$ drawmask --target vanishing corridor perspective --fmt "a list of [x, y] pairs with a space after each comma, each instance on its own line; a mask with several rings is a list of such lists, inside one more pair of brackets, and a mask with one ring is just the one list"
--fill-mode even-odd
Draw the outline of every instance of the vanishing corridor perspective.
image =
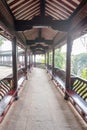
[[24, 81], [24, 85], [19, 94], [19, 100], [12, 104], [11, 108], [10, 109], [5, 117], [3, 121], [0, 125], [0, 130], [87, 130], [87, 126], [86, 128], [83, 128], [83, 124], [84, 123], [80, 122], [80, 118], [77, 117], [70, 105], [69, 102], [65, 101], [64, 98], [59, 90], [55, 87], [45, 70], [36, 68], [33, 68], [32, 72], [28, 75], [28, 81], [27, 79], [25, 83]]

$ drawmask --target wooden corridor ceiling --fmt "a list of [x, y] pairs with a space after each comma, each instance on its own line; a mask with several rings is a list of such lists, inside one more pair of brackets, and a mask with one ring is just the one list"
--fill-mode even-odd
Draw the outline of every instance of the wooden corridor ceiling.
[[[87, 0], [1, 0], [8, 11], [11, 15], [13, 19], [15, 27], [15, 29], [21, 37], [22, 37], [26, 40], [26, 44], [31, 48], [33, 52], [38, 53], [45, 53], [45, 51], [52, 47], [57, 45], [65, 38], [67, 33], [69, 30], [69, 29], [73, 30], [79, 27], [79, 24], [81, 24], [81, 21], [85, 22], [86, 21], [85, 19], [87, 16]], [[72, 24], [72, 28], [71, 26]]]

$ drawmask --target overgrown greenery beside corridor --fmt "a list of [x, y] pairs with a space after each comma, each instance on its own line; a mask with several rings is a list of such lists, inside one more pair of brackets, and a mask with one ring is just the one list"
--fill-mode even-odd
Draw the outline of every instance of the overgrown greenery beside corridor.
[[87, 53], [83, 53], [76, 55], [72, 56], [72, 70], [71, 68], [72, 74], [73, 74], [81, 77], [85, 79], [87, 79]]
[[[84, 79], [87, 79], [87, 53], [83, 53], [76, 55], [72, 55], [71, 58], [71, 72], [72, 74], [80, 77]], [[55, 52], [55, 67], [58, 68], [65, 70], [66, 70], [66, 53], [62, 52], [61, 49], [60, 47], [60, 49], [56, 49]], [[52, 64], [52, 52], [50, 52], [49, 59], [49, 64]]]

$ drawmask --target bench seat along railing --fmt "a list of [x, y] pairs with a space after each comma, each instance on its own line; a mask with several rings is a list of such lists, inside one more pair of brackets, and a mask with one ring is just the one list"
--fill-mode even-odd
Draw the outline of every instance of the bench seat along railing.
[[18, 72], [18, 85], [17, 89], [19, 90], [23, 84], [23, 83], [27, 76], [27, 73], [25, 72], [25, 68], [21, 68], [23, 69], [19, 69]]
[[48, 65], [47, 70], [47, 71], [53, 78], [53, 79], [59, 88], [60, 87], [63, 91], [64, 93], [65, 91], [65, 83], [66, 75], [64, 70], [60, 70], [59, 68], [54, 68], [54, 75], [52, 75], [52, 69], [51, 65]]
[[4, 117], [12, 103], [15, 99], [15, 94], [18, 93], [18, 92], [23, 84], [23, 83], [26, 78], [26, 73], [24, 68], [20, 69], [18, 71], [18, 86], [16, 90], [14, 90], [13, 85], [13, 81], [12, 74], [5, 78], [1, 80], [0, 81], [0, 123], [2, 121]]
[[62, 89], [64, 93], [66, 92], [68, 94], [70, 101], [79, 113], [81, 116], [85, 121], [87, 124], [87, 81], [84, 80], [78, 77], [72, 77], [71, 75], [71, 82], [70, 89], [66, 90], [65, 85], [66, 74], [65, 73], [62, 69], [62, 71], [58, 68], [54, 68], [54, 75], [52, 75], [52, 69], [51, 65], [48, 65], [47, 70], [48, 73], [52, 76], [54, 81], [55, 81], [57, 86]]
[[10, 78], [8, 81], [8, 78], [6, 79], [7, 78], [3, 79], [0, 81], [0, 123], [2, 121], [8, 109], [12, 103], [14, 99], [13, 97], [15, 93], [14, 91], [13, 96], [10, 92], [12, 89], [12, 87], [9, 81], [13, 79]]
[[75, 107], [76, 109], [84, 120], [87, 122], [87, 81], [84, 80], [78, 77], [72, 77], [71, 80], [71, 88], [67, 90], [66, 91], [66, 92], [69, 96], [69, 98], [71, 102]]

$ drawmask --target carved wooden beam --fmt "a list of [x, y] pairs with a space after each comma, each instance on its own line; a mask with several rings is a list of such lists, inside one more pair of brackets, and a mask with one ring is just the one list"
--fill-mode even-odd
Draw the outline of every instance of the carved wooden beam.
[[67, 32], [69, 28], [69, 21], [67, 20], [52, 20], [52, 18], [47, 16], [44, 17], [44, 21], [43, 19], [42, 21], [43, 17], [37, 16], [35, 17], [31, 20], [15, 20], [15, 25], [16, 31], [23, 31], [28, 30], [33, 28], [31, 27], [38, 26], [36, 27], [43, 26], [41, 27], [48, 26], [49, 28], [49, 26], [56, 30]]
[[26, 41], [27, 45], [31, 45], [36, 43], [37, 41], [38, 43], [42, 42], [48, 45], [52, 45], [53, 41], [54, 40], [46, 40], [43, 38], [37, 38], [34, 40], [28, 40]]
[[49, 47], [48, 46], [44, 46], [40, 44], [39, 44], [35, 46], [31, 46], [30, 49], [34, 49], [38, 48], [43, 50], [47, 50]]
[[69, 20], [73, 20], [71, 19], [78, 14], [78, 13], [84, 6], [87, 2], [87, 0], [82, 0], [82, 1], [73, 13], [69, 18]]

